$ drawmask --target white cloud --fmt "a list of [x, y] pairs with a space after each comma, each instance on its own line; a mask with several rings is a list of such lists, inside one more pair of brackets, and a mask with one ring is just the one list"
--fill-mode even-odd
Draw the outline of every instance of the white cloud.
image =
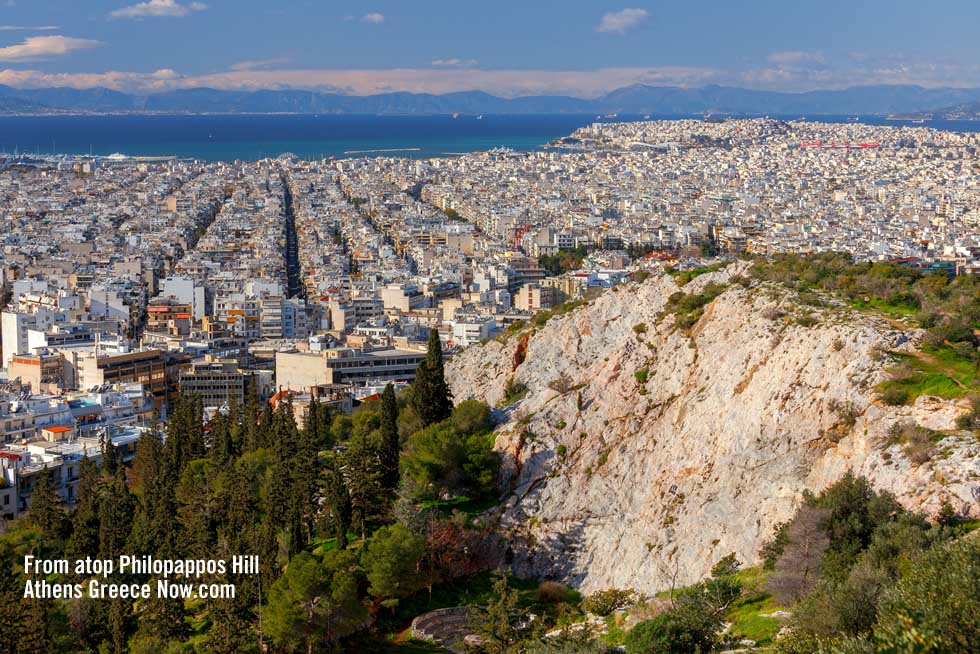
[[235, 63], [228, 67], [229, 69], [235, 71], [245, 71], [266, 68], [280, 64], [288, 63], [291, 60], [288, 58], [271, 58], [269, 59], [244, 61]]
[[0, 48], [0, 61], [26, 61], [39, 60], [70, 53], [74, 51], [91, 48], [101, 45], [101, 41], [61, 36], [36, 36], [27, 38], [21, 43]]
[[135, 19], [149, 17], [184, 17], [193, 12], [200, 11], [207, 9], [208, 5], [196, 1], [185, 4], [181, 4], [175, 0], [146, 0], [146, 1], [112, 11], [109, 16], [114, 19]]
[[51, 73], [34, 70], [0, 70], [0, 83], [20, 88], [67, 86], [78, 88], [104, 87], [128, 92], [147, 92], [200, 87], [245, 91], [265, 89], [305, 89], [363, 95], [395, 91], [439, 94], [477, 89], [503, 97], [539, 94], [594, 97], [614, 89], [638, 83], [663, 85], [696, 86], [718, 81], [720, 71], [704, 68], [661, 67], [657, 68], [611, 68], [581, 71], [529, 70], [494, 70], [466, 68], [415, 68], [368, 70], [305, 69], [301, 70], [241, 70], [186, 77], [172, 74], [111, 71], [102, 73]]
[[766, 58], [769, 62], [781, 65], [823, 64], [826, 63], [826, 58], [822, 52], [790, 51], [773, 52]]
[[373, 12], [364, 15], [361, 20], [364, 22], [374, 24], [379, 24], [385, 21], [385, 17], [382, 13]]
[[47, 25], [39, 26], [28, 26], [6, 25], [0, 25], [0, 31], [52, 31], [61, 29], [60, 26]]
[[635, 27], [648, 18], [649, 14], [647, 10], [639, 8], [626, 8], [617, 12], [609, 12], [603, 15], [595, 31], [606, 33], [616, 33], [623, 34], [627, 31]]
[[447, 59], [437, 59], [432, 61], [431, 64], [433, 67], [448, 68], [472, 68], [479, 65], [479, 61], [475, 59], [445, 58]]

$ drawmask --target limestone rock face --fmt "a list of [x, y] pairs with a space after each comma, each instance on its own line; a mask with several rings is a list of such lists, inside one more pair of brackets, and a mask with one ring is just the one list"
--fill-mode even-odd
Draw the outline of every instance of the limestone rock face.
[[[905, 506], [933, 514], [946, 502], [974, 516], [980, 508], [980, 444], [972, 434], [956, 433], [941, 441], [930, 462], [913, 463], [887, 433], [893, 424], [910, 421], [931, 429], [953, 432], [966, 403], [923, 397], [910, 407], [888, 407], [875, 400], [874, 387], [885, 378], [883, 351], [912, 348], [920, 335], [845, 309], [802, 306], [795, 294], [778, 286], [729, 284], [689, 330], [678, 329], [663, 307], [673, 292], [696, 293], [744, 272], [748, 264], [734, 264], [725, 270], [700, 276], [680, 290], [671, 277], [661, 276], [608, 291], [591, 303], [551, 319], [527, 339], [525, 360], [514, 368], [519, 335], [464, 350], [446, 365], [455, 400], [478, 398], [501, 408], [496, 447], [505, 456], [501, 482], [506, 496], [498, 520], [509, 535], [516, 573], [565, 581], [587, 592], [610, 587], [631, 587], [647, 593], [665, 589], [674, 575], [678, 584], [694, 583], [729, 551], [750, 564], [778, 524], [791, 518], [805, 489], [819, 491], [850, 471], [868, 477], [876, 487], [892, 491]], [[525, 398], [503, 408], [505, 384], [512, 378], [528, 387]]]

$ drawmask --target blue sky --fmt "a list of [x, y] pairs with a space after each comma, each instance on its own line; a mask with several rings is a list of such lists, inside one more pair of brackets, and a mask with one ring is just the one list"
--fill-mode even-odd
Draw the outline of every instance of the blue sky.
[[980, 20], [980, 3], [955, 0], [931, 4], [922, 0], [789, 2], [740, 0], [670, 3], [507, 0], [357, 0], [0, 0], [0, 82], [17, 86], [104, 86], [134, 92], [198, 86], [247, 89], [291, 87], [331, 90], [358, 94], [395, 90], [435, 92], [480, 89], [507, 96], [535, 93], [564, 93], [587, 97], [632, 83], [697, 86], [711, 83], [783, 90], [804, 90], [876, 83], [914, 83], [929, 86], [980, 86], [980, 41], [974, 36]]

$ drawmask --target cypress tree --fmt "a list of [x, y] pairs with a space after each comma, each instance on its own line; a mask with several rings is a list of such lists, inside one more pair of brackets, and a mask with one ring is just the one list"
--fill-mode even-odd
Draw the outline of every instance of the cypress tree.
[[48, 627], [48, 613], [53, 601], [49, 599], [21, 599], [22, 607], [21, 612], [22, 616], [21, 627], [16, 651], [20, 654], [51, 654], [51, 639]]
[[124, 473], [121, 468], [107, 487], [98, 505], [99, 528], [98, 533], [98, 556], [103, 559], [111, 559], [125, 553], [125, 548], [130, 536], [133, 524], [134, 503], [133, 498], [126, 485]]
[[92, 459], [84, 457], [79, 465], [79, 479], [75, 507], [71, 517], [72, 525], [72, 532], [66, 543], [66, 557], [70, 560], [83, 558], [97, 555], [99, 543], [99, 475], [98, 468]]
[[65, 525], [65, 516], [62, 498], [51, 489], [47, 473], [42, 473], [36, 483], [31, 496], [31, 502], [26, 519], [27, 523], [35, 527], [40, 531], [47, 542], [52, 545], [60, 545]]
[[330, 521], [335, 533], [338, 549], [347, 549], [347, 535], [352, 523], [352, 505], [350, 493], [338, 465], [334, 462], [327, 470], [325, 476], [324, 493], [330, 512]]
[[381, 483], [383, 488], [388, 491], [393, 491], [397, 488], [399, 480], [399, 459], [401, 447], [398, 429], [398, 408], [393, 386], [389, 382], [382, 393], [380, 410], [381, 434], [379, 452], [381, 471]]
[[427, 426], [450, 417], [452, 410], [452, 395], [445, 378], [443, 357], [440, 338], [437, 329], [431, 329], [429, 334], [427, 358], [417, 368], [415, 381], [412, 386], [412, 404], [423, 425]]
[[16, 572], [15, 567], [18, 558], [15, 554], [13, 546], [6, 542], [0, 540], [0, 568], [3, 572], [0, 576], [0, 654], [18, 654], [18, 641], [22, 632], [22, 624], [23, 614], [26, 603], [23, 597], [25, 583], [23, 576]]

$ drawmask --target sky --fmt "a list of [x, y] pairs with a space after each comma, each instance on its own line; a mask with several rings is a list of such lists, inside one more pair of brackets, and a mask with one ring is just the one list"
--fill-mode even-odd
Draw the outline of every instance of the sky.
[[698, 2], [471, 0], [0, 0], [0, 83], [20, 87], [102, 87], [141, 93], [193, 87], [240, 89], [302, 88], [360, 95], [393, 91], [442, 93], [477, 89], [503, 96], [559, 94], [590, 98], [635, 83], [693, 87], [712, 84], [787, 91], [840, 88], [871, 84], [918, 84], [924, 86], [980, 87], [980, 4], [974, 0], [888, 0], [793, 0], [702, 0]]

